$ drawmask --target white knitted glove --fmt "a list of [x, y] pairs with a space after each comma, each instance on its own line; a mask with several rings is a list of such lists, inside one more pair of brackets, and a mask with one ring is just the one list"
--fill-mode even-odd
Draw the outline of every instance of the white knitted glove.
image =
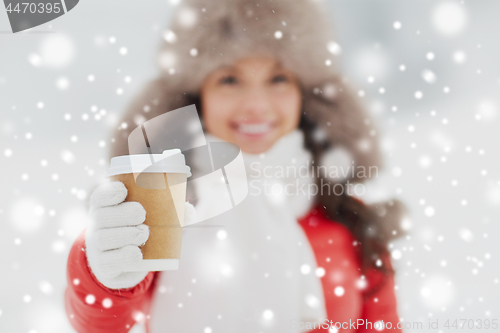
[[[99, 281], [108, 288], [117, 289], [130, 288], [140, 283], [147, 275], [149, 271], [133, 272], [123, 272], [124, 267], [136, 264], [142, 260], [142, 253], [138, 246], [143, 245], [149, 237], [149, 227], [143, 223], [146, 217], [146, 211], [139, 202], [124, 202], [127, 195], [127, 189], [121, 181], [114, 181], [101, 184], [92, 194], [90, 200], [91, 225], [87, 228], [85, 236], [87, 257], [91, 270]], [[186, 219], [192, 219], [195, 214], [194, 207], [186, 201]]]

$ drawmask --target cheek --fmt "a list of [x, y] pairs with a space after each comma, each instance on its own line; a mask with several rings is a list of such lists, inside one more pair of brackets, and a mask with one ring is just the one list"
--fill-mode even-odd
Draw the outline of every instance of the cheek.
[[231, 112], [230, 103], [228, 103], [227, 97], [214, 93], [209, 93], [202, 95], [202, 107], [203, 119], [206, 127], [208, 131], [216, 135], [222, 131], [226, 131], [229, 127], [229, 123]]
[[293, 128], [297, 127], [300, 117], [301, 107], [301, 103], [300, 92], [296, 91], [291, 91], [286, 93], [279, 96], [279, 100], [277, 102], [280, 106], [278, 109], [280, 113], [285, 130], [289, 130]]

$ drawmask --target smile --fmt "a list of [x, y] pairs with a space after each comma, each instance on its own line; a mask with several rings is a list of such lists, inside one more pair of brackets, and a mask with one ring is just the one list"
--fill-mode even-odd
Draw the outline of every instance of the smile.
[[252, 135], [258, 135], [265, 134], [271, 131], [272, 127], [273, 127], [271, 123], [270, 122], [267, 122], [263, 123], [240, 123], [236, 125], [236, 127], [237, 131], [243, 134]]

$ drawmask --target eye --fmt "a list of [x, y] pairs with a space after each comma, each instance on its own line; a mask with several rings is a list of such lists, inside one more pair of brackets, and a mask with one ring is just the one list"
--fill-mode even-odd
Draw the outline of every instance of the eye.
[[272, 82], [275, 83], [286, 82], [288, 81], [288, 77], [286, 75], [280, 74], [281, 75], [277, 75], [273, 77]]
[[219, 82], [221, 84], [227, 84], [231, 85], [237, 83], [237, 82], [236, 78], [232, 75], [227, 75], [220, 79]]

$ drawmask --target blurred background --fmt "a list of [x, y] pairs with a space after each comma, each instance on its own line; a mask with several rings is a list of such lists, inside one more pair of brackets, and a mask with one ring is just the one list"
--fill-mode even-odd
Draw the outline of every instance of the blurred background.
[[[390, 244], [396, 275], [399, 316], [406, 322], [423, 322], [423, 329], [407, 329], [406, 332], [445, 332], [442, 326], [447, 319], [500, 320], [500, 225], [500, 158], [497, 144], [500, 140], [500, 45], [498, 41], [500, 2], [495, 0], [467, 1], [441, 0], [322, 0], [327, 2], [337, 35], [337, 61], [375, 118], [382, 135], [386, 166], [379, 178], [368, 187], [367, 197], [395, 196], [404, 201], [411, 209], [411, 235]], [[173, 8], [181, 1], [151, 0], [146, 2], [85, 0], [66, 15], [25, 32], [11, 34], [6, 12], [0, 8], [0, 265], [0, 332], [53, 333], [74, 332], [66, 318], [63, 300], [67, 255], [74, 240], [87, 224], [87, 199], [94, 186], [104, 179], [111, 132], [119, 123], [121, 113], [142, 86], [157, 75], [156, 52]], [[440, 329], [429, 329], [426, 324], [439, 319]], [[478, 331], [466, 324], [463, 331]]]

